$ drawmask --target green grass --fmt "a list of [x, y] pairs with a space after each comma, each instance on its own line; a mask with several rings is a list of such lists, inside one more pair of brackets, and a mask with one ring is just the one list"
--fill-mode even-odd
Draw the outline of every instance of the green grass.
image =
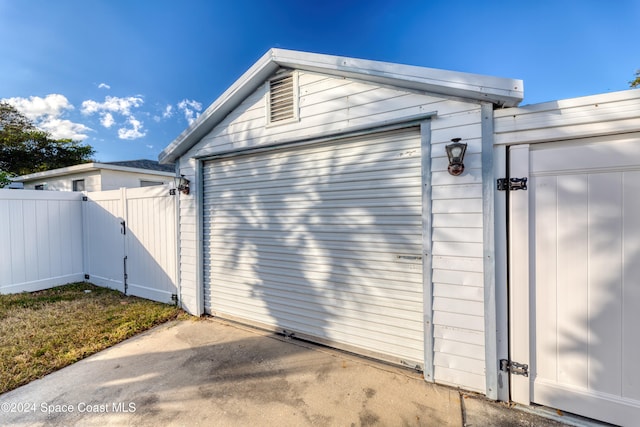
[[5, 295], [0, 295], [0, 394], [11, 390], [66, 366], [168, 320], [190, 317], [175, 306], [124, 295], [116, 291], [84, 283], [76, 283], [36, 292]]

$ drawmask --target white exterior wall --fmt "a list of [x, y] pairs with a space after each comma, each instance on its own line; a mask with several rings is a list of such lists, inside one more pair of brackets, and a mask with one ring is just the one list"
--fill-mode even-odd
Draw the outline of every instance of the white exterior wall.
[[102, 179], [100, 171], [93, 171], [61, 176], [45, 178], [24, 182], [24, 189], [35, 189], [36, 184], [37, 185], [45, 184], [45, 190], [52, 191], [73, 191], [73, 181], [83, 179], [85, 180], [85, 191], [100, 191], [102, 188]]
[[35, 189], [35, 185], [46, 184], [45, 190], [54, 191], [73, 191], [73, 180], [85, 179], [85, 191], [91, 192], [96, 191], [105, 191], [123, 188], [136, 188], [141, 186], [141, 181], [149, 181], [160, 182], [163, 184], [168, 184], [173, 182], [173, 178], [170, 176], [148, 173], [142, 173], [121, 171], [101, 169], [92, 171], [55, 177], [45, 178], [24, 182], [24, 189]]
[[[334, 134], [365, 125], [375, 126], [385, 121], [435, 112], [431, 125], [432, 159], [433, 239], [434, 379], [438, 382], [485, 392], [483, 249], [483, 218], [481, 153], [482, 141], [481, 108], [479, 104], [436, 97], [353, 80], [300, 71], [299, 122], [267, 126], [265, 100], [268, 90], [265, 84], [260, 87], [179, 160], [180, 172], [191, 181], [191, 194], [180, 198], [180, 270], [182, 298], [185, 308], [194, 313], [201, 313], [203, 303], [197, 253], [200, 239], [197, 218], [197, 202], [199, 195], [196, 157], [280, 142]], [[445, 145], [457, 136], [469, 144], [465, 160], [466, 170], [462, 176], [454, 177], [448, 174]]]
[[163, 184], [168, 184], [173, 182], [173, 177], [169, 177], [165, 175], [149, 174], [133, 172], [117, 171], [104, 169], [101, 171], [102, 177], [102, 191], [112, 190], [122, 188], [136, 188], [141, 186], [141, 181], [149, 181], [160, 182]]

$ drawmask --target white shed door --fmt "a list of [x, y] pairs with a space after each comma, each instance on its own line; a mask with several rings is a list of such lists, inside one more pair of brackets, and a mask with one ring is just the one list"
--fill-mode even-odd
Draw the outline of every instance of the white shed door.
[[207, 161], [204, 165], [204, 255], [205, 311], [224, 317], [237, 318], [329, 344], [399, 363], [423, 367], [422, 224], [420, 137], [417, 128], [300, 147]]
[[[530, 167], [529, 190], [510, 192], [512, 208], [511, 223], [515, 249], [511, 257], [527, 256], [517, 248], [528, 238], [529, 261], [528, 274], [530, 290], [526, 290], [524, 280], [512, 282], [513, 290], [529, 304], [528, 331], [522, 317], [512, 324], [516, 342], [529, 336], [530, 378], [512, 376], [517, 394], [519, 385], [530, 386], [530, 401], [620, 425], [637, 425], [640, 418], [640, 339], [640, 135], [602, 138], [561, 144], [540, 144], [527, 149], [518, 148], [511, 153], [511, 177], [526, 176], [525, 168]], [[516, 213], [528, 203], [528, 227], [516, 224], [527, 221]], [[518, 301], [512, 300], [512, 310], [520, 310]]]

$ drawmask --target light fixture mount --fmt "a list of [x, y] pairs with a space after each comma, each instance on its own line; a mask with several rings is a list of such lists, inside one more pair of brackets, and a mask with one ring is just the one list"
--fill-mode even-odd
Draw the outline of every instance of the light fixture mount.
[[449, 161], [448, 170], [449, 173], [454, 176], [458, 176], [462, 174], [464, 170], [464, 157], [467, 147], [467, 143], [461, 143], [462, 138], [452, 138], [451, 143], [445, 146], [447, 156]]
[[190, 194], [190, 186], [189, 188], [190, 180], [186, 179], [184, 175], [179, 175], [181, 176], [175, 176], [174, 179], [175, 188], [171, 191], [171, 194], [175, 194], [175, 190], [176, 190], [186, 195]]

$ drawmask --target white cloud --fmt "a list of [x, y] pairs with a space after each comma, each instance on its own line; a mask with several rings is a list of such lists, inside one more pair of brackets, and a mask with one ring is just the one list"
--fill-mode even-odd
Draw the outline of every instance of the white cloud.
[[100, 120], [102, 126], [106, 128], [110, 128], [115, 122], [115, 121], [112, 114], [107, 112], [103, 114]]
[[143, 129], [143, 123], [135, 118], [131, 109], [141, 107], [144, 103], [142, 96], [122, 97], [118, 97], [106, 96], [104, 102], [100, 102], [93, 100], [89, 100], [83, 101], [81, 110], [82, 114], [87, 115], [98, 114], [100, 117], [100, 122], [103, 127], [108, 128], [112, 127], [116, 122], [115, 114], [123, 116], [129, 126], [125, 126], [118, 129], [118, 137], [121, 139], [131, 140], [144, 137], [146, 133]]
[[107, 90], [111, 89], [111, 86], [105, 83], [100, 83], [98, 86], [99, 89], [107, 89]]
[[155, 115], [153, 116], [153, 120], [158, 123], [162, 121], [164, 119], [168, 119], [172, 117], [174, 113], [173, 110], [173, 106], [169, 104], [165, 106], [165, 108], [161, 115]]
[[194, 100], [189, 100], [185, 99], [177, 104], [178, 109], [184, 113], [185, 118], [190, 125], [198, 118], [202, 109], [202, 104]]
[[70, 104], [66, 97], [60, 94], [49, 94], [44, 98], [33, 96], [26, 98], [17, 98], [19, 97], [5, 99], [5, 101], [12, 105], [32, 120], [38, 120], [43, 117], [49, 116], [56, 117], [60, 116], [64, 111], [74, 109], [73, 105]]
[[83, 101], [81, 113], [88, 115], [95, 113], [114, 112], [127, 116], [131, 115], [131, 108], [136, 108], [141, 106], [144, 104], [144, 100], [139, 96], [122, 98], [116, 97], [106, 96], [104, 102], [99, 102], [92, 100]]
[[84, 140], [89, 136], [86, 133], [93, 130], [81, 123], [75, 123], [69, 120], [60, 118], [69, 110], [73, 110], [74, 107], [63, 94], [49, 94], [43, 98], [36, 96], [32, 96], [28, 98], [24, 98], [16, 97], [3, 100], [12, 105], [35, 123], [40, 128], [49, 132], [54, 139], [63, 139]]
[[164, 112], [163, 113], [162, 118], [166, 118], [165, 119], [169, 118], [173, 116], [173, 106], [171, 105], [167, 105]]
[[51, 118], [39, 123], [39, 127], [49, 132], [54, 139], [70, 139], [78, 141], [86, 139], [89, 136], [85, 133], [93, 130], [92, 129], [82, 124], [73, 122], [69, 120], [56, 118]]
[[118, 135], [120, 139], [131, 140], [141, 138], [146, 136], [146, 132], [141, 132], [143, 125], [140, 121], [136, 119], [132, 116], [130, 116], [127, 121], [132, 127], [130, 128], [120, 128], [118, 131]]

